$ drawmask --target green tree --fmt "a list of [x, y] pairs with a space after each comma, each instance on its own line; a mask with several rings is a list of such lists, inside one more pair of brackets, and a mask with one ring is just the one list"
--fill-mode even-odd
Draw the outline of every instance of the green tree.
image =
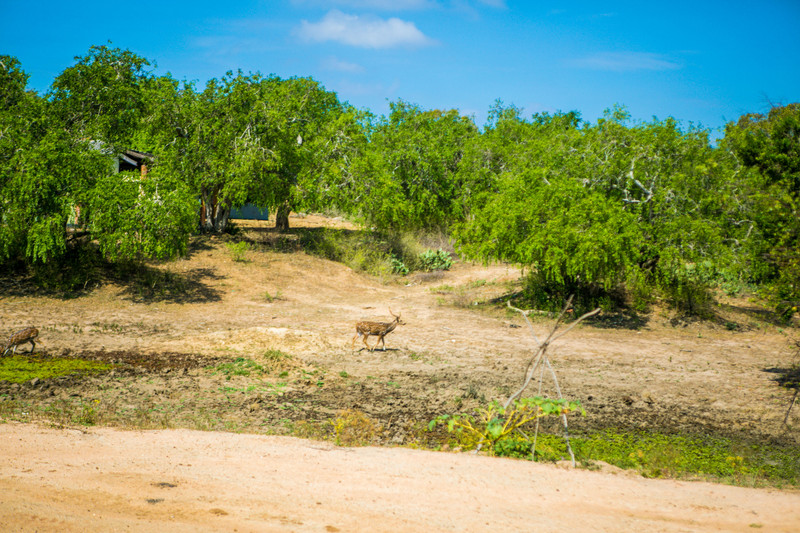
[[48, 102], [31, 91], [26, 90], [27, 76], [22, 70], [17, 59], [2, 55], [0, 59], [0, 127], [4, 134], [0, 135], [0, 261], [19, 259], [32, 263], [43, 263], [63, 255], [67, 248], [66, 224], [75, 207], [85, 198], [94, 176], [107, 170], [108, 163], [87, 141], [73, 138], [52, 118]]
[[766, 114], [748, 114], [727, 125], [722, 146], [736, 157], [741, 175], [740, 181], [746, 189], [750, 220], [761, 239], [751, 247], [752, 274], [755, 280], [766, 285], [768, 294], [783, 314], [790, 315], [800, 308], [800, 218], [800, 103], [795, 103], [773, 108]]
[[196, 228], [196, 200], [184, 183], [162, 176], [155, 170], [143, 177], [137, 172], [126, 172], [108, 175], [98, 180], [91, 199], [92, 209], [91, 231], [98, 241], [102, 255], [113, 261], [140, 261], [144, 259], [171, 259], [185, 253], [188, 242], [187, 236]]
[[462, 191], [457, 172], [467, 141], [479, 134], [471, 118], [461, 116], [457, 111], [424, 110], [401, 100], [390, 104], [391, 110], [390, 116], [364, 125], [369, 128], [368, 142], [355, 169], [358, 175], [352, 194], [359, 199], [358, 213], [369, 223], [381, 229], [391, 231], [442, 228], [447, 229], [454, 221], [463, 217], [461, 198]]
[[708, 286], [733, 262], [729, 252], [737, 231], [727, 221], [735, 209], [725, 204], [731, 195], [724, 182], [730, 165], [708, 143], [707, 133], [700, 130], [681, 131], [673, 119], [630, 125], [627, 111], [617, 106], [594, 125], [582, 123], [577, 113], [536, 114], [529, 120], [523, 119], [518, 109], [497, 104], [490, 114], [491, 119], [480, 139], [469, 147], [461, 171], [473, 177], [466, 222], [457, 229], [458, 240], [467, 254], [481, 258], [513, 260], [531, 268], [530, 287], [537, 303], [559, 308], [561, 299], [574, 291], [577, 302], [592, 306], [612, 289], [625, 286], [634, 293], [645, 285], [661, 287], [678, 306], [695, 313], [704, 304]]
[[[87, 59], [78, 58], [78, 64], [65, 70], [57, 79], [46, 99], [24, 89], [27, 78], [13, 58], [3, 57], [0, 75], [3, 96], [0, 117], [5, 134], [0, 140], [0, 207], [0, 261], [20, 261], [29, 265], [54, 264], [65, 258], [68, 251], [98, 241], [105, 256], [117, 260], [172, 256], [183, 251], [191, 228], [184, 223], [186, 212], [195, 210], [195, 200], [186, 194], [181, 186], [154, 173], [144, 182], [135, 185], [137, 194], [130, 194], [131, 188], [120, 175], [113, 175], [117, 151], [133, 138], [141, 117], [137, 102], [142, 75], [137, 73], [146, 62], [125, 51], [93, 47]], [[82, 223], [81, 231], [73, 231], [67, 226], [70, 219]], [[129, 236], [125, 234], [135, 222], [138, 230]], [[76, 238], [87, 231], [91, 238], [87, 241]], [[128, 104], [135, 111], [128, 115]], [[181, 228], [177, 239], [175, 228]]]
[[228, 73], [221, 80], [211, 79], [201, 93], [195, 92], [191, 83], [180, 86], [173, 80], [161, 78], [152, 82], [147, 98], [149, 112], [143, 137], [165, 171], [174, 176], [182, 176], [202, 201], [201, 226], [206, 231], [225, 231], [231, 207], [248, 202], [277, 211], [277, 228], [287, 229], [289, 211], [310, 205], [324, 196], [313, 193], [315, 185], [339, 147], [337, 125], [344, 109], [335, 94], [325, 90], [311, 78], [293, 78], [285, 80], [275, 76], [264, 78], [260, 74]]
[[741, 224], [740, 193], [729, 179], [732, 171], [732, 161], [725, 153], [711, 148], [706, 130], [691, 128], [683, 132], [673, 118], [633, 124], [624, 108], [613, 108], [594, 126], [585, 129], [585, 143], [588, 148], [582, 158], [585, 183], [618, 202], [628, 212], [635, 216], [641, 232], [639, 242], [640, 274], [663, 291], [676, 307], [695, 314], [704, 312], [710, 298], [709, 289], [723, 278], [741, 277], [740, 253], [750, 237], [746, 227]]
[[530, 269], [528, 292], [533, 304], [545, 308], [559, 308], [570, 294], [575, 293], [577, 306], [594, 306], [594, 299], [625, 281], [631, 268], [638, 261], [640, 231], [635, 217], [620, 204], [585, 182], [587, 176], [581, 171], [585, 137], [580, 129], [580, 120], [576, 113], [536, 114], [527, 122], [516, 107], [503, 107], [499, 102], [490, 113], [490, 120], [480, 140], [470, 147], [468, 160], [462, 168], [463, 172], [479, 176], [473, 183], [475, 192], [470, 199], [470, 217], [456, 229], [459, 243], [467, 255], [489, 261], [498, 259], [524, 265]]
[[148, 60], [127, 50], [105, 46], [91, 46], [86, 56], [75, 58], [76, 63], [59, 74], [54, 81], [49, 96], [52, 111], [76, 139], [88, 139], [109, 145], [111, 151], [120, 151], [130, 148], [144, 109], [142, 87], [151, 76], [145, 69], [151, 64]]
[[106, 158], [105, 168], [94, 168], [81, 188], [81, 195], [73, 199], [80, 209], [87, 228], [98, 242], [105, 257], [114, 260], [136, 261], [151, 258], [167, 258], [183, 253], [193, 225], [186, 224], [187, 214], [196, 212], [195, 202], [182, 183], [157, 169], [139, 178], [114, 173], [115, 159], [126, 149], [135, 148], [146, 118], [148, 91], [159, 84], [146, 69], [150, 64], [148, 60], [127, 50], [105, 46], [92, 46], [85, 57], [76, 57], [76, 64], [64, 70], [55, 80], [49, 95], [49, 102], [55, 117], [76, 142], [88, 142], [96, 154], [89, 158], [84, 154], [83, 160], [96, 159], [98, 153]]

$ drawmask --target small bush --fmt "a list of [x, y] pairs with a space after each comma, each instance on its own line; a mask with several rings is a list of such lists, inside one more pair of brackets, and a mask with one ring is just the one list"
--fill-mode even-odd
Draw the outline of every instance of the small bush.
[[515, 400], [507, 409], [498, 402], [493, 400], [488, 406], [477, 409], [477, 417], [468, 414], [446, 415], [440, 416], [429, 423], [429, 430], [433, 430], [438, 425], [444, 425], [450, 433], [456, 435], [460, 445], [464, 450], [483, 446], [491, 454], [509, 454], [520, 453], [519, 443], [514, 440], [519, 430], [539, 418], [579, 412], [584, 415], [584, 411], [579, 401], [534, 397]]
[[272, 303], [276, 301], [283, 300], [283, 296], [281, 290], [277, 290], [274, 295], [270, 295], [269, 291], [265, 291], [264, 295], [264, 299], [269, 303]]
[[[89, 243], [87, 244], [78, 244], [68, 247], [65, 254], [43, 263], [34, 263], [28, 267], [28, 271], [34, 284], [49, 293], [59, 294], [65, 297], [76, 296], [82, 292], [100, 283], [104, 276], [112, 267], [101, 255], [96, 245]], [[13, 270], [24, 270], [8, 263], [9, 272]]]
[[273, 372], [277, 370], [285, 370], [293, 367], [297, 365], [293, 355], [284, 352], [280, 350], [272, 349], [264, 352], [264, 360], [265, 358], [264, 366], [268, 371]]
[[341, 411], [333, 422], [333, 426], [335, 435], [334, 440], [335, 444], [339, 446], [366, 446], [374, 443], [379, 435], [382, 429], [379, 425], [369, 418], [366, 414], [359, 410], [349, 409], [350, 410]]
[[452, 260], [449, 253], [441, 249], [435, 250], [427, 250], [419, 256], [420, 269], [426, 271], [449, 270], [452, 265]]
[[393, 273], [403, 276], [407, 275], [409, 272], [409, 270], [404, 263], [400, 260], [393, 256], [390, 259], [391, 264]]
[[247, 253], [250, 249], [249, 243], [245, 241], [240, 241], [235, 243], [227, 243], [227, 247], [230, 253], [233, 260], [237, 262], [245, 262]]
[[527, 275], [522, 294], [514, 305], [523, 308], [529, 308], [554, 312], [561, 311], [566, 300], [572, 295], [572, 305], [576, 316], [600, 307], [605, 311], [615, 311], [625, 306], [625, 293], [621, 286], [618, 290], [609, 290], [597, 284], [587, 282], [580, 279], [565, 277], [563, 281], [557, 282], [548, 279], [541, 271], [533, 270]]

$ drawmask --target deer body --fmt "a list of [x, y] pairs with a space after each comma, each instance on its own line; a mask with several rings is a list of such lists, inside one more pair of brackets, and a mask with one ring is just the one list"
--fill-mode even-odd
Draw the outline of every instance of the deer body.
[[35, 339], [38, 337], [39, 333], [38, 329], [34, 327], [29, 327], [18, 331], [10, 337], [3, 348], [3, 356], [10, 350], [14, 353], [16, 352], [16, 347], [30, 341], [32, 346], [30, 354], [34, 352], [35, 346]]
[[[400, 315], [396, 315], [390, 310], [390, 314], [395, 317], [393, 321], [389, 322], [383, 322], [363, 321], [356, 323], [356, 333], [350, 346], [354, 347], [356, 339], [363, 336], [363, 341], [365, 345], [370, 351], [374, 351], [380, 341], [384, 352], [386, 350], [384, 337], [394, 330], [398, 324], [404, 324], [400, 319]], [[379, 337], [371, 349], [367, 342], [368, 337], [372, 335]]]

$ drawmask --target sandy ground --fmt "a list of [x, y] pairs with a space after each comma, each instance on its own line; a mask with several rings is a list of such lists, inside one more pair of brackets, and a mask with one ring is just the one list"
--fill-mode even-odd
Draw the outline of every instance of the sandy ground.
[[[54, 406], [72, 402], [103, 406], [109, 416], [124, 411], [171, 412], [167, 427], [198, 427], [195, 412], [217, 413], [207, 428], [254, 432], [260, 426], [277, 433], [283, 421], [328, 420], [342, 409], [358, 409], [384, 427], [379, 443], [412, 445], [416, 437], [413, 425], [442, 414], [466, 411], [486, 400], [505, 397], [518, 385], [534, 344], [520, 316], [487, 310], [475, 312], [473, 303], [504, 294], [520, 272], [512, 267], [457, 264], [450, 272], [382, 283], [336, 263], [272, 246], [276, 234], [264, 224], [244, 227], [256, 249], [244, 262], [234, 262], [222, 239], [194, 248], [189, 258], [164, 266], [181, 285], [176, 293], [152, 293], [147, 286], [102, 285], [77, 298], [63, 299], [32, 295], [11, 282], [0, 295], [0, 335], [31, 324], [42, 330], [37, 350], [48, 356], [108, 353], [111, 360], [123, 351], [162, 364], [104, 376], [0, 387], [0, 399]], [[436, 453], [397, 447], [339, 448], [327, 443], [287, 437], [181, 429], [130, 432], [100, 427], [69, 429], [11, 422], [0, 424], [0, 531], [614, 531], [800, 531], [800, 492], [752, 489], [704, 483], [646, 479], [609, 468], [597, 472], [461, 453]], [[800, 409], [794, 409], [784, 424], [790, 395], [774, 378], [797, 361], [791, 335], [756, 309], [738, 304], [722, 306], [729, 324], [676, 323], [658, 312], [638, 327], [611, 323], [576, 328], [552, 347], [552, 357], [565, 397], [582, 400], [588, 416], [571, 420], [571, 428], [619, 427], [743, 436], [800, 443]], [[200, 363], [181, 367], [188, 359], [243, 357], [264, 363], [264, 352], [275, 348], [293, 355], [297, 364], [318, 371], [313, 380], [289, 381], [282, 397], [271, 396], [265, 382], [238, 376], [223, 384]], [[388, 308], [402, 314], [405, 324], [386, 338], [386, 352], [350, 348], [355, 320], [389, 319]], [[319, 225], [321, 220], [294, 217], [292, 226]], [[545, 316], [533, 324], [541, 337], [551, 325]], [[221, 384], [237, 391], [221, 393]]]
[[85, 431], [49, 429], [32, 424], [0, 425], [0, 517], [4, 531], [102, 532], [119, 531], [236, 531], [240, 532], [305, 531], [435, 532], [439, 531], [676, 532], [762, 531], [795, 533], [800, 527], [800, 493], [750, 489], [697, 482], [650, 480], [624, 473], [590, 472], [509, 459], [499, 459], [460, 453], [440, 453], [399, 448], [338, 448], [330, 444], [291, 438], [190, 431], [124, 431], [96, 428]]

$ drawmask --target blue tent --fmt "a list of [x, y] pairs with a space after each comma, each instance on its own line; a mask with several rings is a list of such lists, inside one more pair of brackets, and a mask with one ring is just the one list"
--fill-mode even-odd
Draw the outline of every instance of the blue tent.
[[258, 207], [252, 204], [246, 204], [238, 208], [232, 208], [229, 219], [261, 220], [268, 220], [269, 216], [268, 209], [264, 208], [264, 209]]

